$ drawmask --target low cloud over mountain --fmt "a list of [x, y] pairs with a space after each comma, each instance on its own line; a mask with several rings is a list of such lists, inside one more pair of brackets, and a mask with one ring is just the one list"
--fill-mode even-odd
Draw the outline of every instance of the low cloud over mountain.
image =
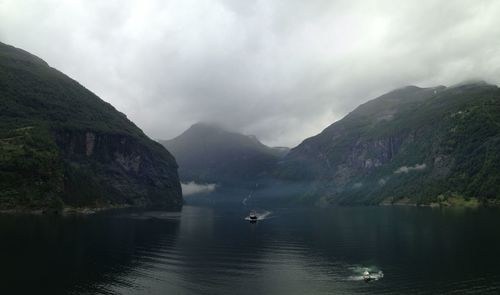
[[295, 146], [304, 138], [315, 134], [366, 100], [403, 85], [450, 85], [471, 78], [481, 78], [500, 85], [500, 1], [397, 1], [393, 0], [377, 1], [229, 1], [225, 0], [123, 1], [30, 1], [2, 0], [0, 4], [0, 40], [25, 49], [43, 58], [51, 65], [68, 74], [115, 106], [154, 138], [171, 138], [198, 121], [214, 122], [245, 134], [255, 134], [267, 145]]

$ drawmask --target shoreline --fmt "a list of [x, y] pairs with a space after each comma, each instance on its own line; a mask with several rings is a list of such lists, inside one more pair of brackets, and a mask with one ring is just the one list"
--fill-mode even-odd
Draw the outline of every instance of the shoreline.
[[500, 202], [492, 200], [484, 202], [479, 201], [477, 198], [463, 199], [465, 198], [458, 198], [449, 198], [445, 200], [427, 203], [417, 203], [411, 202], [406, 199], [392, 202], [390, 201], [384, 201], [378, 204], [380, 206], [403, 206], [418, 207], [441, 208], [500, 208]]
[[148, 207], [133, 206], [125, 204], [123, 205], [118, 205], [99, 207], [76, 207], [66, 206], [61, 209], [25, 209], [21, 208], [0, 210], [0, 215], [22, 215], [45, 216], [87, 216], [114, 210], [137, 209], [148, 209]]
[[[114, 210], [124, 210], [128, 209], [147, 210], [177, 210], [180, 208], [154, 208], [139, 206], [124, 205], [115, 205], [99, 207], [76, 207], [66, 206], [61, 209], [26, 209], [22, 208], [10, 209], [0, 209], [0, 215], [18, 215], [49, 216], [87, 216]], [[490, 208], [500, 208], [500, 202], [493, 201], [485, 202], [480, 202], [475, 198], [472, 200], [465, 201], [452, 199], [440, 202], [424, 203], [420, 204], [409, 201], [409, 199], [398, 200], [393, 202], [386, 200], [377, 204], [370, 204], [360, 205], [368, 207], [373, 206], [389, 207], [387, 206], [402, 207], [442, 208], [458, 208], [467, 209]], [[334, 206], [349, 207], [352, 205], [336, 205]]]
[[83, 215], [92, 215], [97, 213], [111, 210], [116, 209], [121, 209], [134, 208], [130, 206], [122, 206], [118, 207], [112, 206], [114, 207], [81, 207], [77, 208], [73, 207], [65, 207], [61, 209], [19, 209], [21, 208], [14, 209], [10, 209], [0, 210], [0, 215], [43, 215], [50, 216], [48, 215], [60, 216]]

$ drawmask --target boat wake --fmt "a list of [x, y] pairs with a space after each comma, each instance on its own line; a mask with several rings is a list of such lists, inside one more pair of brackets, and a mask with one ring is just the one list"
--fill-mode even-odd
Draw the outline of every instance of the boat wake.
[[[348, 280], [355, 281], [376, 281], [382, 279], [384, 276], [383, 272], [376, 267], [369, 267], [355, 266], [357, 267], [352, 267], [350, 268], [352, 275], [348, 277]], [[368, 272], [370, 276], [366, 277], [365, 273]]]
[[[272, 213], [271, 211], [255, 211], [255, 215], [257, 216], [257, 221], [268, 219], [269, 219]], [[252, 221], [251, 220], [250, 216], [246, 216], [244, 219], [248, 221]]]
[[247, 206], [247, 201], [249, 201], [252, 197], [252, 193], [253, 195], [254, 190], [258, 188], [258, 183], [255, 183], [255, 188], [250, 191], [249, 195], [242, 200], [242, 204], [245, 206]]
[[251, 199], [252, 195], [252, 191], [249, 195], [242, 200], [242, 204], [245, 206], [247, 205], [247, 201]]

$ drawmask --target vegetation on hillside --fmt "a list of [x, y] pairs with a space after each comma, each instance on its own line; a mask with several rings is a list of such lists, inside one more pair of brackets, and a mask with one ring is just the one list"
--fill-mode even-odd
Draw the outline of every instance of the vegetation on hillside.
[[12, 129], [0, 129], [0, 202], [2, 209], [15, 209], [19, 207], [31, 209], [47, 208], [58, 210], [62, 207], [61, 193], [63, 189], [63, 180], [62, 165], [57, 148], [51, 140], [46, 129], [40, 126], [27, 126], [22, 128]]
[[445, 199], [459, 197], [466, 201], [473, 200], [490, 205], [500, 198], [500, 91], [497, 87], [483, 83], [472, 83], [447, 88], [443, 87], [427, 88], [408, 87], [394, 91], [361, 106], [341, 120], [333, 124], [317, 136], [307, 139], [287, 156], [276, 173], [280, 177], [293, 181], [300, 180], [306, 171], [311, 182], [307, 194], [301, 196], [301, 200], [312, 203], [331, 204], [361, 204], [395, 203], [405, 200], [418, 204], [439, 203], [438, 196]]
[[[80, 206], [98, 206], [115, 202], [136, 202], [132, 197], [123, 195], [128, 189], [133, 194], [138, 191], [145, 195], [149, 189], [152, 195], [168, 182], [178, 182], [174, 158], [159, 144], [151, 140], [123, 114], [72, 79], [50, 67], [42, 60], [23, 50], [1, 43], [0, 45], [0, 209], [32, 209], [52, 207], [60, 207], [63, 203]], [[156, 173], [154, 177], [162, 177], [159, 171], [163, 169], [165, 173], [163, 183], [150, 179], [144, 174], [140, 178], [128, 175], [110, 166], [115, 152], [101, 148], [100, 152], [105, 150], [106, 154], [78, 158], [73, 151], [75, 147], [64, 145], [79, 143], [84, 150], [86, 142], [79, 139], [89, 132], [97, 140], [127, 139], [128, 149], [121, 147], [130, 153], [138, 153], [130, 148], [139, 149], [149, 159], [155, 159], [155, 164], [148, 168]], [[166, 193], [165, 198], [180, 198], [180, 186], [173, 184], [171, 189], [177, 191], [170, 196]], [[112, 186], [121, 188], [121, 199], [116, 198], [118, 192]], [[132, 186], [131, 180], [135, 177], [136, 186]], [[111, 141], [102, 144], [112, 145]], [[125, 158], [122, 163], [127, 164]]]

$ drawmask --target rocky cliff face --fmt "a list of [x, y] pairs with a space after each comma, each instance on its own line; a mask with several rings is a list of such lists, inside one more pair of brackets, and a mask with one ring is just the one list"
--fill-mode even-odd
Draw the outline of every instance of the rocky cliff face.
[[165, 148], [150, 139], [121, 113], [73, 80], [49, 66], [42, 60], [22, 50], [0, 43], [0, 139], [0, 209], [36, 209], [66, 205], [95, 207], [126, 206], [178, 207], [183, 203], [175, 159]]
[[[177, 166], [173, 157], [160, 157], [155, 152], [141, 144], [135, 137], [117, 134], [106, 134], [97, 132], [72, 130], [55, 132], [55, 140], [66, 163], [65, 192], [64, 200], [68, 203], [74, 205], [86, 205], [91, 201], [98, 205], [119, 204], [125, 204], [133, 206], [163, 208], [180, 206], [182, 201], [180, 197], [180, 185], [176, 171]], [[86, 182], [100, 189], [88, 191], [81, 186]]]
[[447, 88], [442, 86], [430, 88], [406, 87], [386, 94], [359, 107], [343, 119], [333, 124], [316, 136], [307, 139], [288, 154], [280, 164], [275, 175], [293, 182], [302, 181], [309, 183], [305, 199], [309, 202], [327, 204], [343, 204], [393, 202], [406, 201], [416, 203], [428, 203], [447, 196], [456, 195], [467, 198], [476, 198], [486, 201], [499, 198], [498, 187], [495, 183], [500, 175], [500, 170], [492, 164], [498, 157], [499, 147], [494, 145], [500, 138], [500, 119], [498, 111], [500, 107], [500, 92], [497, 87], [483, 83], [472, 83]]

